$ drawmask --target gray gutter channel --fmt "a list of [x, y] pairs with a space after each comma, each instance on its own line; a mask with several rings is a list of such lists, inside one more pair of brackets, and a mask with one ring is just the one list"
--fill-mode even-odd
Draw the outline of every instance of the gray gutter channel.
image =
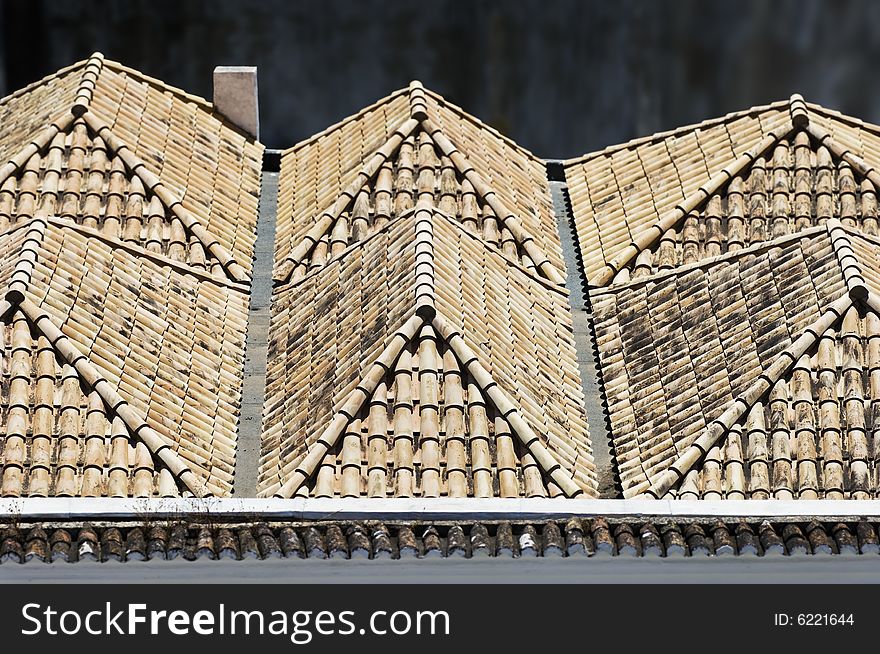
[[566, 286], [569, 292], [569, 300], [573, 324], [573, 332], [582, 387], [585, 399], [585, 404], [594, 460], [597, 470], [600, 498], [614, 498], [620, 496], [616, 489], [610, 434], [597, 363], [598, 357], [588, 300], [585, 296], [575, 232], [562, 161], [547, 160], [547, 166], [549, 187], [567, 271]]
[[238, 445], [233, 486], [233, 497], [256, 497], [258, 469], [261, 444], [261, 420], [266, 381], [268, 333], [273, 280], [272, 276], [278, 185], [278, 173], [263, 170], [253, 268], [246, 343], [246, 357], [242, 396], [242, 406], [239, 424]]

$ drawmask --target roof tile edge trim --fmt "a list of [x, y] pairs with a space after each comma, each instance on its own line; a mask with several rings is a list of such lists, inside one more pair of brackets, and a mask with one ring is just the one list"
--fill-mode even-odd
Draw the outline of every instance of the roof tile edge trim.
[[823, 144], [834, 154], [845, 161], [851, 166], [860, 174], [865, 177], [880, 191], [880, 173], [872, 166], [852, 152], [846, 147], [835, 141], [831, 135], [820, 126], [810, 123], [805, 128], [811, 136], [817, 140], [820, 145]]
[[826, 560], [841, 556], [851, 561], [864, 556], [876, 556], [880, 548], [875, 526], [863, 517], [845, 521], [812, 520], [807, 524], [782, 521], [688, 519], [655, 523], [650, 516], [623, 521], [600, 515], [588, 519], [566, 516], [550, 519], [540, 517], [525, 521], [471, 519], [454, 523], [420, 520], [398, 523], [339, 521], [310, 524], [257, 522], [213, 524], [194, 518], [187, 522], [177, 518], [168, 524], [78, 523], [7, 525], [0, 530], [0, 563], [6, 564], [129, 561], [266, 560], [289, 566], [287, 560], [379, 560], [411, 563], [455, 559], [497, 559], [510, 562], [543, 559], [601, 560], [666, 559], [670, 565], [692, 566], [686, 559], [744, 558], [755, 564], [761, 560], [795, 562], [805, 557]]

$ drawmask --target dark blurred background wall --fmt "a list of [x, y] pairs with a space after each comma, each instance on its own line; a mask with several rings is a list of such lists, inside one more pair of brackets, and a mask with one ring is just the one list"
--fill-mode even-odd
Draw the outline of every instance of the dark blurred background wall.
[[258, 65], [263, 141], [271, 147], [287, 147], [417, 78], [543, 157], [570, 157], [636, 137], [801, 93], [808, 99], [872, 121], [880, 122], [880, 28], [880, 2], [855, 0], [675, 0], [507, 0], [344, 0], [1, 0], [0, 91], [4, 94], [99, 50], [111, 58], [210, 99], [212, 68], [219, 64]]

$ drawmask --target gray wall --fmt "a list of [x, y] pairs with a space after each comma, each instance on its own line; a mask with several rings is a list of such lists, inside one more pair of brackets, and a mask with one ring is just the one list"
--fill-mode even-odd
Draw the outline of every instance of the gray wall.
[[98, 50], [113, 58], [195, 93], [210, 97], [211, 71], [216, 64], [259, 65], [263, 140], [269, 147], [287, 147], [416, 78], [544, 157], [569, 157], [639, 136], [785, 97], [797, 89], [809, 99], [880, 123], [880, 91], [875, 83], [880, 41], [880, 2], [852, 0], [654, 1], [622, 0], [440, 0], [409, 2], [390, 0], [268, 0], [247, 2], [230, 0], [4, 0], [0, 6], [0, 90], [5, 93]]

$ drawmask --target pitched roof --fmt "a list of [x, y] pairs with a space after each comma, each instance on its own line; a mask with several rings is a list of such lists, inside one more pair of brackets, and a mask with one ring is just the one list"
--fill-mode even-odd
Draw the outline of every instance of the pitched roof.
[[691, 498], [874, 498], [878, 488], [866, 425], [872, 424], [873, 345], [880, 274], [877, 256], [877, 199], [880, 177], [874, 168], [880, 129], [794, 97], [787, 103], [777, 103], [625, 144], [566, 163], [566, 173], [593, 312], [615, 458], [624, 496], [646, 495]]
[[[82, 393], [102, 398], [107, 419], [120, 418], [134, 447], [141, 441], [153, 456], [165, 464], [188, 492], [226, 494], [231, 490], [247, 311], [247, 296], [244, 290], [206, 275], [197, 276], [182, 265], [145, 256], [136, 248], [60, 218], [35, 219], [0, 237], [15, 267], [5, 266], [0, 282], [4, 289], [7, 330], [18, 325], [21, 343], [16, 347], [14, 330], [5, 355], [10, 366], [29, 362], [28, 348], [37, 354], [50, 346], [63, 373], [51, 369], [47, 354], [44, 373], [34, 367], [29, 377], [22, 372], [20, 391], [5, 398], [8, 410], [20, 409], [26, 430], [28, 415], [42, 408], [36, 393], [43, 379], [55, 379], [54, 385], [60, 392], [67, 377], [79, 380]], [[25, 438], [36, 438], [9, 420], [0, 464], [6, 476], [27, 475], [42, 465], [32, 448], [23, 460], [14, 448]], [[66, 446], [88, 448], [88, 434], [80, 434], [80, 444], [65, 444], [62, 437], [48, 444], [52, 466], [58, 465]], [[45, 418], [64, 422], [66, 406], [83, 408], [71, 384], [71, 399]], [[96, 467], [104, 480], [114, 464], [107, 455], [83, 464]], [[73, 494], [102, 495], [105, 488], [81, 487], [78, 477]], [[3, 494], [35, 493], [34, 487], [4, 485]], [[25, 335], [32, 332], [36, 344], [28, 342]], [[85, 412], [70, 414], [75, 423]], [[55, 394], [49, 394], [49, 408], [54, 406]]]
[[871, 348], [878, 307], [876, 241], [854, 228], [845, 228], [834, 218], [824, 225], [702, 262], [593, 291], [592, 298], [600, 357], [618, 468], [625, 498], [645, 492], [658, 497], [666, 494], [715, 498], [869, 497], [878, 491], [863, 422], [875, 389], [867, 390], [860, 376], [871, 377], [875, 364]]
[[777, 103], [693, 126], [635, 141], [566, 162], [565, 171], [586, 277], [591, 285], [604, 285], [638, 253], [659, 239], [669, 227], [653, 228], [666, 218], [679, 222], [678, 207], [684, 208], [685, 214], [706, 197], [700, 190], [726, 180], [747, 165], [790, 130], [788, 104]]
[[349, 244], [362, 239], [414, 205], [415, 197], [428, 190], [433, 195], [437, 206], [495, 246], [554, 283], [564, 283], [564, 262], [547, 184], [544, 163], [471, 116], [414, 82], [407, 90], [398, 91], [356, 115], [291, 148], [282, 155], [277, 219], [275, 278], [280, 280], [297, 279]]
[[0, 399], [6, 419], [0, 441], [0, 495], [150, 496], [228, 494], [231, 490], [242, 379], [248, 299], [246, 286], [252, 257], [262, 148], [225, 124], [206, 102], [95, 56], [0, 101], [0, 111], [9, 118], [0, 128], [3, 164], [0, 168], [0, 284], [7, 390]]
[[294, 283], [277, 288], [273, 302], [260, 480], [261, 495], [362, 496], [518, 496], [595, 494], [596, 482], [573, 343], [566, 291], [528, 270], [432, 204], [429, 192], [422, 194], [415, 205]]

